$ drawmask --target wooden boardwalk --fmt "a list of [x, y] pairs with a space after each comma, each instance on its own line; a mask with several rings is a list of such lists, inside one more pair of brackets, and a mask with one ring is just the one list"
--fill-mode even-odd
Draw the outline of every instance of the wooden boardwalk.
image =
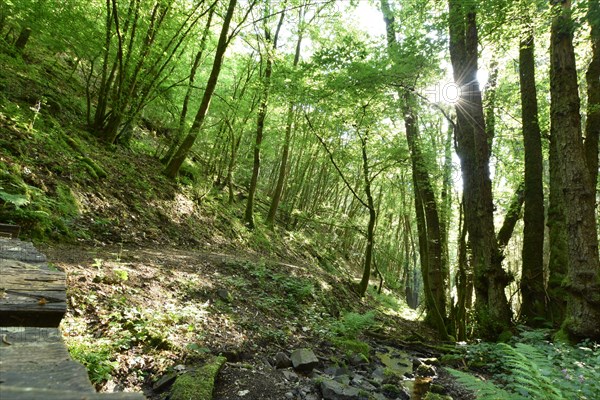
[[126, 399], [137, 400], [144, 399], [144, 395], [137, 393], [96, 393], [88, 377], [87, 372], [83, 365], [72, 360], [63, 341], [58, 326], [66, 311], [66, 277], [64, 272], [51, 268], [44, 257], [30, 243], [0, 236], [0, 400], [42, 400]]

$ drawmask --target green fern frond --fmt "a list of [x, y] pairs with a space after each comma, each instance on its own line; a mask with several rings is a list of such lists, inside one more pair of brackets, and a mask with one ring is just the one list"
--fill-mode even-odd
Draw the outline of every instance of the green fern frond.
[[508, 384], [507, 388], [515, 392], [523, 394], [531, 398], [542, 398], [550, 400], [564, 400], [565, 398], [560, 391], [555, 386], [551, 377], [543, 375], [542, 371], [549, 375], [552, 369], [549, 361], [547, 357], [542, 351], [535, 347], [527, 344], [518, 343], [513, 347], [504, 343], [499, 343], [497, 347], [500, 357], [502, 357], [504, 365], [514, 378], [513, 382]]
[[457, 381], [476, 394], [478, 400], [523, 400], [527, 398], [515, 393], [510, 392], [503, 389], [494, 384], [493, 382], [480, 379], [472, 375], [456, 370], [448, 368], [447, 371], [457, 379]]

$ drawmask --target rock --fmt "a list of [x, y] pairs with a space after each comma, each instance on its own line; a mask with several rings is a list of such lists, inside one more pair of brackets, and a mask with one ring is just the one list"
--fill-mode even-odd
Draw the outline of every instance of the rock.
[[312, 350], [308, 349], [297, 349], [292, 352], [291, 357], [291, 361], [294, 368], [295, 369], [302, 372], [310, 372], [319, 363], [318, 359]]
[[212, 398], [216, 376], [223, 365], [226, 361], [225, 357], [215, 357], [207, 362], [207, 363], [195, 371], [191, 372], [187, 372], [177, 377], [171, 389], [171, 393], [170, 400], [176, 400], [208, 399]]
[[433, 366], [440, 366], [440, 362], [437, 358], [433, 357], [429, 357], [431, 358], [423, 358], [421, 359], [422, 363]]
[[237, 395], [241, 397], [245, 396], [251, 392], [248, 390], [242, 390], [238, 392]]
[[156, 381], [151, 389], [155, 392], [160, 392], [164, 391], [174, 382], [178, 375], [175, 371], [170, 373], [164, 374], [160, 379]]
[[338, 375], [333, 378], [333, 380], [337, 382], [345, 385], [349, 385], [350, 383], [350, 377], [346, 375]]
[[288, 399], [293, 400], [295, 396], [294, 395], [292, 392], [286, 392], [284, 395], [286, 399]]
[[351, 377], [353, 376], [353, 374], [351, 370], [346, 367], [343, 367], [331, 366], [327, 368], [326, 368], [324, 372], [326, 374], [333, 377], [343, 375], [347, 375]]
[[221, 288], [217, 290], [217, 296], [222, 300], [227, 303], [229, 303], [233, 301], [233, 297], [230, 292], [223, 288]]
[[368, 363], [368, 360], [363, 354], [357, 353], [349, 357], [349, 361], [350, 365], [355, 366], [363, 365], [364, 364]]
[[282, 372], [285, 378], [286, 379], [291, 382], [297, 382], [299, 379], [298, 375], [294, 372], [292, 371], [284, 370]]
[[416, 376], [425, 377], [432, 377], [436, 375], [436, 371], [434, 367], [430, 365], [424, 364], [420, 364], [422, 365], [419, 365], [416, 371]]
[[385, 378], [385, 369], [382, 367], [376, 367], [371, 373], [371, 379], [379, 383], [383, 383]]
[[321, 389], [322, 395], [324, 400], [358, 400], [361, 398], [359, 389], [342, 384], [333, 380], [325, 380], [321, 382]]
[[275, 356], [274, 361], [275, 367], [279, 369], [292, 367], [292, 362], [290, 358], [283, 352], [278, 352]]

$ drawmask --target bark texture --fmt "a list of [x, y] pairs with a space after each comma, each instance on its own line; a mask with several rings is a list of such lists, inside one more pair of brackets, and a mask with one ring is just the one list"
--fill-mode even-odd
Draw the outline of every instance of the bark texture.
[[520, 285], [522, 299], [521, 318], [531, 325], [539, 325], [546, 316], [545, 290], [543, 256], [544, 236], [544, 205], [543, 182], [543, 164], [541, 134], [538, 121], [538, 110], [535, 77], [534, 36], [529, 32], [520, 43], [519, 62], [519, 70], [521, 94], [522, 120], [525, 158], [524, 219], [524, 225], [522, 255], [522, 273]]
[[550, 77], [551, 95], [551, 134], [561, 155], [556, 159], [560, 182], [565, 204], [565, 220], [568, 237], [567, 265], [568, 265], [567, 279], [564, 283], [569, 295], [567, 301], [567, 317], [562, 328], [573, 338], [600, 338], [600, 267], [598, 259], [598, 242], [595, 218], [595, 192], [591, 190], [590, 175], [585, 162], [583, 141], [581, 133], [580, 106], [575, 58], [573, 44], [573, 34], [574, 26], [571, 16], [571, 1], [566, 1], [554, 7], [556, 15], [553, 20], [551, 32], [551, 73]]
[[455, 81], [462, 91], [456, 108], [457, 118], [456, 137], [457, 149], [461, 162], [465, 211], [465, 223], [471, 249], [471, 261], [474, 270], [475, 304], [478, 334], [487, 338], [495, 338], [511, 324], [511, 311], [504, 291], [510, 279], [502, 267], [494, 230], [492, 192], [489, 168], [489, 149], [484, 120], [481, 92], [477, 80], [477, 53], [478, 37], [474, 4], [457, 0], [449, 0], [450, 36], [450, 52]]

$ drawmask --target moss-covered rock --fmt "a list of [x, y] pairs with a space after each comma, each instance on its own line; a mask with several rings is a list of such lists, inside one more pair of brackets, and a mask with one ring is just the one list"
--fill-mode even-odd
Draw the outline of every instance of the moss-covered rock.
[[206, 400], [211, 399], [217, 374], [227, 359], [224, 357], [215, 357], [195, 371], [186, 373], [178, 377], [172, 387], [170, 399], [175, 400]]

